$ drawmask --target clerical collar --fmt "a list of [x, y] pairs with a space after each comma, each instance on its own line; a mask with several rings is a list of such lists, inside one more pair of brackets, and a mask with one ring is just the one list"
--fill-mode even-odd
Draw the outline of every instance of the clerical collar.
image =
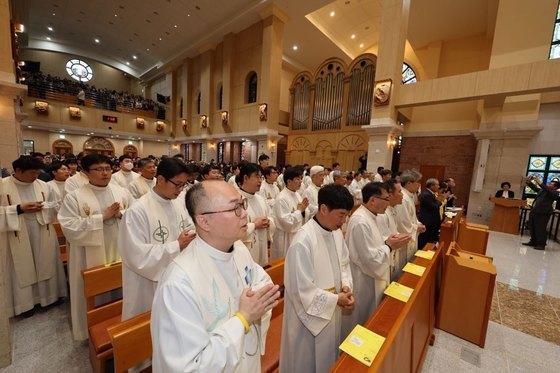
[[255, 193], [250, 193], [241, 188], [239, 190], [248, 197], [250, 197], [254, 196]]
[[90, 182], [88, 183], [89, 187], [95, 190], [106, 190], [109, 184], [106, 186], [99, 186], [95, 185]]
[[17, 178], [15, 175], [12, 175], [13, 179], [15, 184], [24, 185], [29, 185], [33, 183], [31, 183], [22, 181], [18, 179]]
[[332, 230], [325, 227], [320, 223], [316, 217], [315, 215], [313, 218], [313, 219], [322, 229], [328, 232], [332, 232]]
[[377, 216], [377, 213], [375, 213], [368, 209], [365, 205], [366, 204], [362, 204], [363, 208], [371, 214], [375, 216]]
[[234, 249], [234, 246], [232, 245], [227, 252], [230, 253], [232, 253]]
[[168, 203], [172, 200], [170, 199], [160, 195], [156, 192], [154, 188], [153, 188], [149, 190], [151, 191], [149, 192], [153, 193], [153, 198], [163, 203]]
[[153, 181], [154, 178], [147, 178], [142, 175], [139, 176], [142, 176], [145, 180], [149, 181]]

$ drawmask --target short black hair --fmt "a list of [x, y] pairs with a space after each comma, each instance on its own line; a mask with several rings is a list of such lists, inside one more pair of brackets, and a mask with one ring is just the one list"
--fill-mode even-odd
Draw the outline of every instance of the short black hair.
[[332, 167], [333, 169], [339, 166], [341, 164], [338, 162], [334, 162], [332, 165]]
[[132, 157], [131, 157], [127, 155], [121, 155], [118, 160], [119, 160], [119, 163], [122, 163], [124, 159], [131, 159], [132, 161]]
[[64, 163], [67, 167], [68, 166], [71, 164], [75, 164], [77, 165], [78, 163], [76, 158], [72, 157], [65, 159]]
[[279, 172], [278, 171], [278, 169], [276, 167], [272, 166], [267, 166], [262, 172], [262, 174], [265, 178], [271, 175], [273, 171]]
[[381, 176], [392, 175], [392, 171], [388, 169], [384, 169], [379, 172], [379, 173]]
[[91, 166], [104, 163], [108, 164], [111, 166], [113, 165], [111, 159], [108, 157], [104, 155], [100, 154], [94, 154], [96, 153], [92, 154], [89, 154], [84, 156], [81, 160], [81, 165], [84, 170], [89, 172]]
[[353, 208], [354, 204], [354, 200], [351, 194], [346, 187], [340, 185], [334, 184], [329, 184], [320, 188], [318, 192], [318, 206], [325, 205], [329, 210], [338, 209], [343, 209], [349, 211]]
[[155, 163], [153, 159], [149, 158], [140, 158], [142, 159], [138, 160], [137, 165], [138, 168], [142, 168], [146, 166], [150, 163]]
[[500, 187], [503, 189], [505, 185], [506, 187], [506, 185], [510, 188], [511, 188], [511, 184], [510, 183], [506, 181], [507, 182], [502, 182]]
[[44, 163], [38, 159], [33, 156], [27, 155], [21, 155], [20, 157], [12, 162], [12, 165], [14, 172], [18, 169], [21, 171], [34, 170], [40, 170], [44, 168]]
[[186, 164], [187, 174], [191, 175], [194, 174], [199, 174], [200, 172], [200, 167], [197, 165], [193, 163]]
[[217, 170], [221, 172], [221, 168], [218, 165], [210, 163], [205, 165], [202, 170], [202, 175], [207, 175], [209, 174], [211, 170]]
[[258, 159], [259, 162], [266, 160], [269, 160], [270, 158], [269, 156], [265, 154], [261, 154]]
[[240, 171], [235, 180], [238, 185], [242, 185], [245, 176], [250, 177], [255, 173], [260, 174], [260, 172], [261, 168], [257, 164], [251, 163], [242, 163], [244, 164], [240, 164]]
[[381, 173], [379, 172], [381, 171], [385, 168], [383, 166], [379, 166], [377, 169], [377, 173]]
[[288, 181], [293, 179], [297, 177], [302, 177], [303, 173], [302, 169], [297, 167], [290, 167], [285, 170], [283, 174], [284, 183], [287, 185]]
[[186, 166], [180, 159], [176, 158], [171, 158], [163, 158], [159, 163], [157, 169], [156, 176], [161, 176], [168, 180], [182, 173], [188, 174]]
[[396, 189], [395, 185], [396, 183], [394, 179], [392, 179], [383, 183], [388, 193], [394, 193]]
[[362, 189], [362, 199], [363, 203], [368, 203], [371, 198], [371, 197], [376, 196], [378, 197], [382, 195], [382, 190], [388, 191], [386, 185], [382, 182], [368, 182]]
[[54, 177], [54, 173], [59, 170], [62, 166], [66, 166], [65, 165], [63, 162], [59, 161], [53, 161], [48, 167], [47, 171], [50, 175]]

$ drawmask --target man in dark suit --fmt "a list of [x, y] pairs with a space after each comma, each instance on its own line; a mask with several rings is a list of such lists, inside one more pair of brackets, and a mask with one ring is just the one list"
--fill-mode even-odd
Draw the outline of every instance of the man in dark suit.
[[533, 176], [529, 176], [526, 180], [527, 186], [538, 193], [533, 202], [529, 217], [528, 223], [530, 230], [531, 238], [529, 242], [522, 244], [528, 246], [532, 246], [537, 250], [544, 250], [546, 245], [547, 236], [546, 227], [553, 210], [552, 203], [560, 198], [558, 188], [560, 188], [560, 182], [557, 178], [548, 183], [550, 184], [545, 184], [541, 181]]
[[439, 232], [441, 224], [440, 208], [441, 202], [438, 198], [437, 194], [439, 187], [439, 183], [437, 179], [431, 178], [426, 181], [426, 188], [421, 193], [419, 197], [419, 203], [420, 205], [418, 219], [426, 226], [426, 231], [420, 234], [418, 238], [418, 245], [419, 249], [422, 249], [426, 243], [435, 243], [439, 241]]

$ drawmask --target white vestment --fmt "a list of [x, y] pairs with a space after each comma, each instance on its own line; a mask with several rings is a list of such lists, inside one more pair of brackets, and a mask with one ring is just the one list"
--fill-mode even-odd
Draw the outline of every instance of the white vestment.
[[142, 176], [136, 178], [128, 185], [128, 189], [131, 194], [133, 198], [138, 199], [147, 193], [155, 186], [156, 182], [156, 178], [147, 179]]
[[119, 171], [111, 175], [111, 183], [115, 183], [125, 189], [128, 189], [128, 186], [137, 178], [141, 176], [138, 173], [131, 171], [126, 172], [122, 170], [119, 170]]
[[281, 191], [285, 188], [285, 184], [283, 174], [280, 174], [277, 179], [276, 181], [276, 185], [277, 185], [280, 191]]
[[361, 203], [362, 201], [362, 195], [361, 191], [362, 187], [361, 182], [355, 179], [349, 184], [348, 189], [354, 198], [355, 202], [357, 203]]
[[270, 184], [265, 180], [261, 183], [261, 187], [258, 193], [257, 194], [261, 195], [265, 200], [272, 211], [273, 208], [275, 203], [276, 198], [280, 192], [280, 190], [276, 184], [274, 183]]
[[115, 202], [120, 202], [122, 214], [130, 206], [133, 200], [128, 191], [115, 184], [110, 184], [106, 187], [98, 187], [88, 183], [76, 191], [68, 193], [58, 214], [58, 219], [69, 245], [68, 269], [71, 297], [71, 314], [74, 339], [79, 340], [87, 339], [88, 335], [86, 319], [86, 304], [83, 287], [82, 270], [101, 265], [109, 264], [121, 260], [117, 248], [117, 243], [120, 219], [114, 218], [103, 221], [103, 212]]
[[342, 332], [342, 309], [337, 305], [339, 293], [344, 285], [353, 290], [352, 274], [349, 263], [347, 248], [341, 230], [329, 231], [322, 228], [315, 219], [310, 219], [296, 235], [287, 253], [284, 272], [285, 292], [280, 358], [280, 372], [328, 372], [339, 355], [338, 346], [346, 336]]
[[411, 260], [417, 250], [418, 230], [419, 223], [421, 224], [417, 217], [414, 199], [414, 194], [404, 188], [402, 189], [403, 197], [402, 204], [396, 206], [395, 209], [397, 212], [397, 228], [400, 233], [405, 233], [410, 234], [412, 238], [407, 245], [407, 261]]
[[240, 189], [236, 181], [236, 176], [234, 175], [232, 175], [227, 181], [229, 184], [233, 186], [238, 190]]
[[261, 266], [253, 261], [247, 248], [238, 240], [234, 243], [232, 252], [223, 252], [212, 247], [198, 236], [176, 257], [163, 274], [154, 297], [151, 318], [151, 330], [153, 350], [152, 367], [154, 372], [222, 372], [261, 373], [260, 360], [264, 350], [271, 312], [267, 312], [259, 321], [252, 324], [249, 332], [245, 335], [243, 325], [238, 317], [234, 315], [239, 309], [239, 299], [243, 289], [248, 287], [257, 290], [270, 283], [271, 279]]
[[[263, 266], [268, 265], [268, 242], [273, 236], [275, 229], [274, 219], [266, 202], [260, 195], [247, 193], [241, 189], [239, 189], [240, 195], [248, 201], [247, 215], [248, 222], [247, 225], [247, 235], [243, 240], [243, 242], [249, 250], [254, 261]], [[255, 229], [255, 220], [262, 217], [267, 217], [269, 220], [269, 228], [263, 229]]]
[[318, 210], [318, 194], [320, 187], [318, 187], [312, 182], [307, 188], [304, 192], [302, 196], [303, 198], [307, 198], [309, 202], [308, 208], [306, 210], [306, 214], [309, 213], [309, 216], [306, 216], [306, 219], [310, 219], [315, 216]]
[[377, 224], [375, 215], [362, 204], [352, 215], [349, 220], [346, 237], [354, 281], [354, 293], [356, 301], [356, 308], [353, 313], [353, 323], [364, 324], [368, 319], [382, 299], [383, 293], [390, 280], [390, 249], [385, 243]]
[[383, 182], [382, 176], [378, 173], [376, 173], [373, 178], [373, 181], [376, 182]]
[[334, 170], [327, 175], [325, 177], [323, 181], [323, 186], [325, 185], [334, 183], [334, 179], [333, 174], [334, 176]]
[[276, 226], [271, 253], [271, 259], [279, 259], [284, 257], [294, 235], [302, 225], [304, 221], [304, 218], [297, 205], [302, 202], [302, 197], [296, 192], [294, 192], [287, 188], [284, 188], [277, 197], [273, 210], [273, 215]]
[[[2, 179], [3, 188], [2, 205], [7, 206], [8, 216], [8, 222], [12, 231], [7, 234], [7, 271], [8, 276], [7, 297], [7, 312], [10, 317], [32, 309], [37, 303], [46, 306], [67, 295], [65, 274], [60, 255], [56, 232], [52, 224], [56, 216], [57, 193], [46, 183], [38, 179], [32, 183], [21, 182], [12, 176]], [[43, 201], [43, 210], [33, 213], [23, 213], [17, 216], [17, 206], [23, 203]], [[16, 207], [16, 215], [12, 215]]]
[[58, 181], [54, 179], [46, 183], [57, 193], [58, 193], [57, 200], [59, 203], [59, 207], [57, 208], [57, 212], [66, 194], [66, 192], [65, 188], [66, 182], [64, 181]]
[[180, 252], [179, 243], [177, 239], [181, 232], [194, 229], [194, 225], [186, 209], [185, 202], [177, 199], [170, 200], [162, 198], [153, 190], [151, 190], [134, 203], [125, 213], [119, 228], [118, 249], [123, 262], [123, 301], [122, 320], [126, 320], [139, 314], [150, 310], [157, 285], [165, 269]]
[[[395, 207], [388, 206], [384, 214], [377, 214], [376, 220], [384, 241], [386, 241], [390, 235], [397, 234], [399, 233], [397, 227], [397, 213]], [[407, 246], [391, 251], [391, 281], [395, 281], [402, 275], [402, 268], [407, 264]]]
[[70, 193], [89, 183], [89, 179], [87, 175], [83, 172], [79, 172], [74, 175], [68, 178], [65, 183], [65, 190], [66, 194]]

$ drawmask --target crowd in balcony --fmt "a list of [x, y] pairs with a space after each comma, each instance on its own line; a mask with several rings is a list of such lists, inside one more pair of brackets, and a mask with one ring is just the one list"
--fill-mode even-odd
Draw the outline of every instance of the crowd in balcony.
[[28, 85], [28, 95], [34, 97], [43, 98], [47, 98], [47, 93], [54, 93], [63, 94], [74, 97], [76, 104], [81, 105], [93, 106], [102, 109], [116, 111], [122, 111], [122, 108], [150, 111], [154, 112], [158, 119], [165, 119], [165, 106], [143, 97], [139, 95], [135, 95], [127, 92], [101, 88], [71, 79], [54, 76], [40, 72], [34, 72], [27, 75], [23, 83]]

